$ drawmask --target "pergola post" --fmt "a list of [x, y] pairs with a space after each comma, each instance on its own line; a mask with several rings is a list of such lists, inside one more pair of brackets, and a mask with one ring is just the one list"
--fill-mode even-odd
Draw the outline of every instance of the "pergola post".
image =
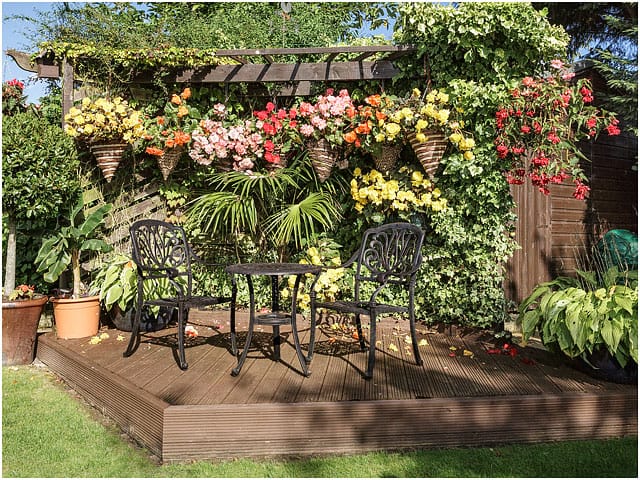
[[62, 125], [64, 128], [64, 118], [69, 111], [73, 104], [74, 67], [65, 56], [62, 61]]

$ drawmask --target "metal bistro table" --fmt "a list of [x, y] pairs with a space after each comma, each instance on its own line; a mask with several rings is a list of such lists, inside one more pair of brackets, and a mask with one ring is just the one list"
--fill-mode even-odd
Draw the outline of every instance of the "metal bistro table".
[[[301, 350], [296, 322], [297, 308], [297, 295], [301, 279], [307, 273], [316, 274], [321, 271], [321, 267], [312, 265], [295, 263], [247, 263], [227, 266], [226, 271], [232, 276], [233, 292], [234, 299], [231, 304], [235, 305], [235, 297], [237, 290], [235, 275], [245, 275], [248, 284], [250, 299], [250, 311], [248, 331], [244, 348], [238, 360], [238, 365], [230, 372], [234, 376], [238, 375], [246, 359], [251, 342], [255, 324], [273, 326], [274, 360], [280, 360], [280, 325], [290, 325], [296, 350], [302, 369], [302, 373], [306, 376], [310, 375], [305, 357]], [[254, 290], [252, 276], [271, 276], [271, 313], [256, 315]], [[296, 279], [292, 293], [292, 300], [290, 313], [280, 311], [279, 299], [278, 278], [287, 275], [295, 275]], [[231, 336], [232, 350], [237, 353], [235, 334], [235, 326], [233, 326]]]

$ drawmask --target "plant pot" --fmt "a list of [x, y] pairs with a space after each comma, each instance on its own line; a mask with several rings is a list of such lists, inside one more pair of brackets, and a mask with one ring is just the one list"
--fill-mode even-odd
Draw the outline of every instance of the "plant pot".
[[447, 147], [447, 140], [443, 132], [434, 130], [432, 131], [425, 131], [424, 134], [428, 137], [427, 141], [423, 143], [419, 142], [415, 134], [411, 133], [407, 137], [419, 161], [430, 178], [433, 178], [439, 166], [441, 160]]
[[338, 156], [338, 151], [330, 146], [330, 144], [324, 139], [318, 139], [320, 140], [308, 142], [307, 147], [312, 164], [313, 167], [320, 181], [324, 182], [330, 175]]
[[119, 139], [118, 141], [98, 143], [94, 143], [90, 145], [90, 150], [95, 157], [105, 179], [109, 182], [111, 181], [122, 158], [124, 152], [127, 147], [127, 143], [123, 143]]
[[38, 325], [43, 308], [48, 299], [45, 295], [34, 299], [2, 303], [2, 365], [22, 365], [32, 363], [35, 355], [35, 351]]
[[609, 352], [606, 348], [602, 348], [589, 355], [586, 360], [579, 358], [574, 358], [569, 362], [572, 367], [595, 378], [615, 383], [626, 384], [636, 384], [638, 375], [638, 364], [631, 359], [623, 369], [617, 361]]
[[91, 296], [76, 299], [68, 298], [55, 298], [51, 299], [53, 304], [54, 318], [56, 326], [56, 333], [58, 338], [67, 339], [82, 338], [96, 335], [99, 327], [100, 311], [100, 296]]
[[161, 170], [164, 180], [166, 181], [171, 173], [177, 165], [181, 157], [185, 150], [183, 146], [172, 148], [167, 150], [161, 155], [157, 158], [158, 164]]
[[[177, 310], [173, 309], [160, 307], [159, 315], [153, 315], [149, 308], [144, 308], [142, 314], [140, 327], [141, 331], [152, 332], [166, 328], [169, 323], [173, 318], [175, 313], [177, 317]], [[109, 316], [114, 326], [119, 330], [131, 333], [135, 310], [132, 308], [122, 312], [118, 305], [115, 305], [109, 312]]]
[[373, 155], [373, 157], [376, 169], [384, 173], [393, 170], [402, 150], [403, 146], [402, 144], [396, 144], [394, 145], [382, 145], [380, 152]]

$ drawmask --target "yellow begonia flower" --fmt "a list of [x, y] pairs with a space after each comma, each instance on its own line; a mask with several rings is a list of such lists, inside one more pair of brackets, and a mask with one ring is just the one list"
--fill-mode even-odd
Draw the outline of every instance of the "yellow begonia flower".
[[385, 125], [385, 131], [390, 135], [396, 136], [400, 133], [401, 129], [400, 125], [396, 123], [388, 123], [386, 124]]
[[467, 152], [464, 152], [463, 156], [465, 159], [466, 160], [473, 160], [474, 156], [473, 152], [469, 151], [465, 151]]
[[457, 144], [461, 141], [463, 137], [462, 136], [460, 133], [454, 133], [450, 135], [449, 139], [452, 143]]
[[417, 133], [416, 135], [416, 139], [419, 143], [423, 143], [427, 142], [428, 138], [424, 133]]

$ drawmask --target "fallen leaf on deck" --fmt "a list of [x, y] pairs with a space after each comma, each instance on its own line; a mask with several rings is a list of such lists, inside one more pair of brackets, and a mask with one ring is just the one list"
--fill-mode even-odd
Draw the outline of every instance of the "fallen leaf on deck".
[[94, 345], [100, 343], [102, 341], [100, 337], [98, 336], [93, 336], [89, 341], [90, 344]]
[[473, 358], [474, 357], [474, 353], [470, 351], [465, 349], [463, 352], [463, 355], [466, 356]]
[[398, 352], [398, 349], [395, 344], [391, 343], [392, 344], [389, 344], [388, 348], [389, 350], [394, 352]]
[[456, 353], [454, 351], [450, 351], [452, 352], [449, 352], [448, 356], [451, 357], [456, 357]]
[[99, 337], [100, 337], [101, 341], [102, 340], [110, 338], [109, 334], [105, 332], [103, 333], [101, 333]]
[[421, 339], [419, 343], [419, 346], [427, 346], [428, 344], [429, 343], [425, 340], [427, 339]]
[[122, 335], [118, 335], [116, 339], [118, 341], [124, 341], [125, 339], [126, 338]]
[[405, 343], [409, 344], [412, 343], [411, 337], [408, 335], [406, 335], [404, 339]]
[[197, 331], [193, 326], [189, 325], [185, 327], [185, 334], [190, 338], [194, 338], [198, 336], [198, 332]]
[[451, 346], [450, 345], [449, 350], [453, 352], [457, 351], [457, 348], [455, 346]]

